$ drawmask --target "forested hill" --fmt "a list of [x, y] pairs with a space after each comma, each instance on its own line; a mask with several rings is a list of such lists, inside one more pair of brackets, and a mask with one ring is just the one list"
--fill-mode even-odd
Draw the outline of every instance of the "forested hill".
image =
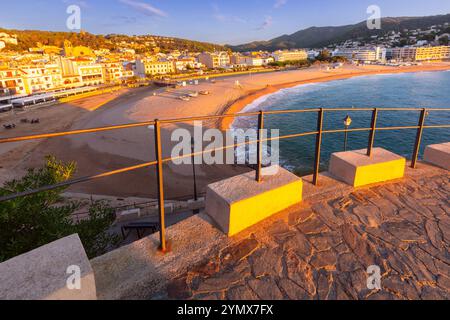
[[106, 49], [115, 50], [121, 47], [127, 47], [135, 49], [138, 53], [148, 51], [156, 47], [160, 48], [162, 52], [178, 49], [179, 50], [188, 50], [194, 52], [221, 50], [227, 50], [224, 46], [220, 45], [189, 40], [176, 38], [147, 35], [137, 36], [119, 35], [115, 34], [109, 35], [96, 35], [85, 32], [78, 33], [72, 32], [59, 32], [32, 30], [10, 30], [0, 28], [0, 33], [4, 32], [11, 35], [17, 35], [18, 41], [18, 45], [7, 44], [7, 49], [15, 51], [22, 51], [27, 50], [32, 47], [36, 47], [37, 43], [44, 45], [55, 46], [62, 48], [65, 40], [71, 41], [74, 46], [87, 46], [93, 49]]

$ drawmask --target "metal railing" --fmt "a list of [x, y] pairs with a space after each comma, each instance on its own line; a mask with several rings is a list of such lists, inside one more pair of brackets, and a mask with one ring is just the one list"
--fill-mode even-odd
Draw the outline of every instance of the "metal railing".
[[[155, 126], [155, 161], [148, 162], [133, 166], [123, 168], [94, 175], [77, 178], [49, 186], [46, 186], [36, 189], [0, 197], [0, 202], [7, 201], [39, 193], [111, 176], [144, 168], [156, 166], [160, 228], [160, 248], [164, 253], [167, 249], [167, 244], [165, 232], [164, 189], [164, 179], [163, 164], [173, 161], [206, 154], [244, 146], [251, 144], [257, 144], [257, 155], [256, 182], [262, 182], [263, 143], [269, 141], [290, 139], [309, 136], [316, 136], [314, 163], [313, 184], [317, 186], [319, 182], [319, 176], [322, 141], [323, 134], [362, 132], [369, 132], [369, 136], [367, 148], [367, 156], [371, 157], [377, 132], [398, 130], [413, 129], [417, 130], [411, 164], [411, 168], [416, 168], [424, 129], [450, 128], [450, 124], [438, 125], [425, 125], [427, 115], [431, 112], [450, 112], [450, 108], [342, 108], [336, 109], [317, 108], [313, 109], [268, 111], [192, 117], [163, 120], [158, 120], [128, 124], [62, 132], [24, 136], [0, 139], [0, 144], [76, 135], [150, 126]], [[222, 120], [228, 118], [236, 119], [240, 117], [258, 117], [258, 129], [257, 140], [243, 142], [218, 148], [196, 152], [175, 157], [163, 158], [162, 154], [163, 148], [161, 141], [161, 126], [165, 124], [173, 124], [207, 120]], [[266, 116], [274, 115], [299, 114], [302, 113], [317, 113], [317, 130], [313, 131], [286, 135], [274, 138], [263, 138], [264, 122]], [[324, 120], [326, 114], [337, 112], [372, 112], [371, 126], [366, 128], [324, 130]], [[420, 112], [419, 121], [416, 126], [405, 126], [377, 127], [378, 114], [383, 111], [412, 112]]]

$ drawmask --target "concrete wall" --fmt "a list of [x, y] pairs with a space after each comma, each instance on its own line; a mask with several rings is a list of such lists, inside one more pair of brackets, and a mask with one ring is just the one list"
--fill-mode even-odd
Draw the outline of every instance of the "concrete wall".
[[[76, 234], [56, 241], [11, 259], [0, 264], [0, 300], [94, 300], [97, 298], [94, 274], [87, 256], [78, 235]], [[75, 288], [71, 289], [67, 286], [68, 280], [71, 285], [76, 285], [76, 269], [79, 269], [79, 279], [80, 289]], [[67, 269], [73, 265], [75, 269]]]

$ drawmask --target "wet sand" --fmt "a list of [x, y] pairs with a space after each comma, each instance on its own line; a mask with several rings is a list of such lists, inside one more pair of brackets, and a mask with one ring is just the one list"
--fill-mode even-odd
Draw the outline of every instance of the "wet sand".
[[[118, 93], [116, 98], [95, 111], [91, 107], [98, 104], [98, 99], [109, 100], [111, 96], [94, 97], [67, 104], [47, 107], [26, 113], [29, 119], [39, 114], [42, 123], [33, 127], [21, 124], [15, 130], [7, 131], [0, 127], [2, 137], [91, 128], [159, 119], [161, 120], [202, 115], [213, 115], [239, 112], [247, 105], [259, 97], [269, 94], [281, 89], [307, 83], [337, 80], [356, 76], [388, 73], [450, 70], [450, 63], [437, 63], [423, 66], [398, 68], [374, 66], [363, 67], [347, 66], [341, 69], [327, 71], [323, 68], [315, 67], [303, 70], [250, 75], [217, 79], [215, 83], [203, 82], [196, 86], [192, 85], [181, 89], [166, 91], [157, 88], [158, 96], [153, 96], [154, 88], [140, 88]], [[142, 127], [137, 128], [56, 138], [39, 141], [0, 145], [0, 182], [21, 176], [27, 168], [41, 166], [46, 155], [53, 155], [65, 161], [76, 161], [78, 166], [77, 177], [100, 173], [154, 160], [154, 135], [153, 128]], [[147, 168], [74, 186], [69, 189], [74, 192], [122, 197], [133, 197], [156, 198], [156, 183], [155, 168]], [[192, 166], [188, 165], [177, 166], [171, 163], [164, 166], [165, 191], [167, 199], [193, 198]], [[207, 184], [250, 170], [240, 166], [228, 165], [196, 166], [199, 190], [203, 191]], [[192, 131], [192, 123], [176, 125], [164, 125], [162, 129], [163, 157], [170, 157], [172, 148], [177, 142], [171, 141], [171, 135], [174, 129], [182, 127]], [[194, 91], [209, 90], [211, 95], [192, 98], [190, 102], [180, 101], [179, 96]], [[225, 129], [230, 125], [230, 120], [203, 122], [204, 126]], [[0, 125], [12, 120], [7, 117], [0, 116]], [[238, 79], [240, 86], [235, 86]], [[19, 119], [16, 115], [15, 122]]]

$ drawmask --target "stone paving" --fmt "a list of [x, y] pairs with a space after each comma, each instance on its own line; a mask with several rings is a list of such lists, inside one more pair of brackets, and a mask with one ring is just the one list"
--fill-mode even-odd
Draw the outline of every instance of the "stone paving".
[[[333, 198], [303, 205], [300, 209], [278, 216], [272, 221], [252, 230], [241, 239], [221, 250], [207, 261], [192, 268], [185, 274], [169, 282], [166, 296], [171, 299], [228, 299], [232, 300], [249, 299], [275, 300], [282, 299], [320, 300], [351, 299], [450, 299], [450, 173], [442, 170], [435, 170], [430, 174], [417, 174], [401, 181], [359, 190], [351, 190], [346, 194]], [[381, 290], [368, 290], [367, 285], [367, 268], [375, 264], [381, 268]]]

